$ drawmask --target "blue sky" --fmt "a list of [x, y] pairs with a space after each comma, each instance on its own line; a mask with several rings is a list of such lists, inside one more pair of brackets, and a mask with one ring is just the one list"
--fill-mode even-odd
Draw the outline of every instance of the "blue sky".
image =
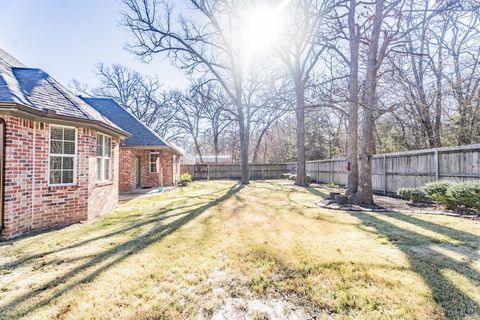
[[41, 68], [66, 86], [74, 78], [91, 86], [96, 84], [96, 80], [93, 72], [95, 64], [102, 62], [107, 64], [120, 63], [143, 73], [152, 75], [157, 73], [166, 88], [182, 88], [188, 83], [182, 72], [169, 63], [163, 56], [155, 58], [150, 64], [145, 64], [124, 49], [129, 40], [129, 32], [119, 25], [121, 6], [119, 0], [0, 0], [0, 47], [14, 56], [28, 66]]

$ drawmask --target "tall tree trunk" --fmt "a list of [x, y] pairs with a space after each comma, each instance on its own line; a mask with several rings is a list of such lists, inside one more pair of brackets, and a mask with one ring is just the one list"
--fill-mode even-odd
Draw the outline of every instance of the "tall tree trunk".
[[252, 162], [255, 163], [257, 162], [258, 158], [258, 154], [260, 150], [261, 143], [263, 139], [263, 138], [273, 122], [274, 121], [269, 121], [266, 125], [262, 130], [258, 139], [255, 146], [254, 151]]
[[219, 154], [218, 147], [218, 133], [214, 133], [213, 138], [214, 149], [215, 163], [218, 164], [218, 152]]
[[358, 81], [358, 59], [360, 39], [359, 32], [355, 23], [355, 16], [356, 0], [350, 0], [350, 5], [348, 17], [349, 31], [350, 41], [349, 39], [350, 53], [350, 67], [349, 84], [348, 88], [349, 92], [349, 122], [348, 131], [347, 154], [347, 160], [349, 167], [347, 179], [347, 186], [346, 195], [350, 196], [356, 193], [358, 186], [358, 151], [357, 147], [358, 139], [358, 102], [359, 104], [358, 93], [359, 88]]
[[468, 118], [468, 111], [466, 111], [471, 109], [468, 106], [469, 102], [462, 98], [459, 102], [459, 127], [458, 144], [461, 145], [466, 145], [471, 143], [470, 134], [470, 129], [468, 123], [467, 116]]
[[199, 157], [200, 161], [200, 163], [203, 163], [204, 162], [202, 154], [199, 143], [198, 142], [197, 138], [194, 138], [194, 140], [195, 148]]
[[443, 99], [442, 94], [442, 82], [443, 66], [442, 45], [440, 44], [438, 55], [437, 68], [435, 73], [436, 81], [435, 104], [435, 120], [434, 124], [435, 140], [435, 147], [441, 147], [442, 144], [441, 139], [441, 124], [442, 126], [441, 120]]
[[305, 92], [304, 83], [302, 79], [297, 79], [295, 83], [296, 97], [296, 119], [297, 159], [297, 173], [296, 178], [295, 185], [300, 186], [307, 186], [308, 184], [306, 178], [306, 168], [305, 145]]
[[384, 0], [377, 0], [375, 4], [375, 12], [372, 31], [368, 49], [367, 60], [367, 64], [365, 90], [363, 101], [362, 122], [361, 149], [359, 184], [355, 199], [355, 203], [373, 204], [373, 194], [371, 170], [371, 160], [373, 155], [374, 145], [373, 125], [374, 121], [373, 115], [373, 111], [376, 106], [376, 89], [377, 75], [380, 62], [378, 61], [379, 55], [379, 42], [383, 17], [383, 10]]
[[242, 177], [241, 178], [241, 184], [245, 185], [250, 183], [249, 182], [248, 157], [249, 139], [249, 135], [247, 127], [245, 125], [245, 119], [243, 111], [243, 107], [241, 106], [237, 106], [238, 114], [239, 125], [240, 145], [240, 157]]

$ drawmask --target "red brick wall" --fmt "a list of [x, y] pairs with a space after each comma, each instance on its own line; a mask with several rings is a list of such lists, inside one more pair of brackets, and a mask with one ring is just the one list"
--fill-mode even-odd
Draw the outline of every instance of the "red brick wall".
[[[6, 123], [5, 180], [5, 227], [2, 234], [3, 238], [10, 238], [35, 229], [40, 229], [60, 225], [66, 225], [99, 215], [115, 207], [118, 200], [118, 174], [114, 174], [112, 183], [101, 186], [96, 186], [96, 131], [86, 128], [77, 128], [77, 174], [76, 185], [70, 186], [48, 186], [48, 175], [49, 125], [11, 116], [2, 116]], [[112, 170], [116, 171], [118, 167], [118, 138], [112, 138]]]
[[[119, 163], [120, 167], [119, 188], [120, 192], [128, 192], [134, 190], [136, 187], [135, 183], [136, 179], [136, 167], [135, 169], [136, 158], [139, 158], [140, 164], [140, 187], [155, 187], [161, 185], [160, 173], [150, 173], [150, 165], [149, 161], [150, 149], [139, 149], [120, 147], [120, 159]], [[160, 150], [160, 163], [162, 168], [163, 182], [163, 186], [170, 186], [174, 184], [173, 169], [172, 165], [173, 161], [173, 153], [164, 150]]]

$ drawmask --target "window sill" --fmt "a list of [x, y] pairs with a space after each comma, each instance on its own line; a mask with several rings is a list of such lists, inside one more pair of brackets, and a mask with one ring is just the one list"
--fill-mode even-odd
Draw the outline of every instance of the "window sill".
[[113, 181], [97, 181], [95, 185], [96, 187], [100, 187], [113, 185]]
[[69, 187], [75, 187], [78, 185], [75, 183], [69, 183], [67, 184], [48, 184], [49, 189], [50, 188], [54, 188]]

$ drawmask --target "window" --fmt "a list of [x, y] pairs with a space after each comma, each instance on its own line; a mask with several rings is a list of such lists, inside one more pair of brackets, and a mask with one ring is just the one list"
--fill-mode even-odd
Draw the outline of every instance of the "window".
[[50, 131], [49, 160], [49, 185], [55, 185], [72, 184], [75, 182], [76, 174], [76, 130], [75, 128], [51, 126]]
[[101, 134], [97, 134], [97, 181], [102, 182], [111, 181], [111, 137]]
[[159, 153], [157, 152], [151, 152], [150, 155], [150, 173], [158, 173], [158, 165]]
[[177, 156], [175, 155], [173, 155], [173, 174], [176, 175], [177, 173]]

